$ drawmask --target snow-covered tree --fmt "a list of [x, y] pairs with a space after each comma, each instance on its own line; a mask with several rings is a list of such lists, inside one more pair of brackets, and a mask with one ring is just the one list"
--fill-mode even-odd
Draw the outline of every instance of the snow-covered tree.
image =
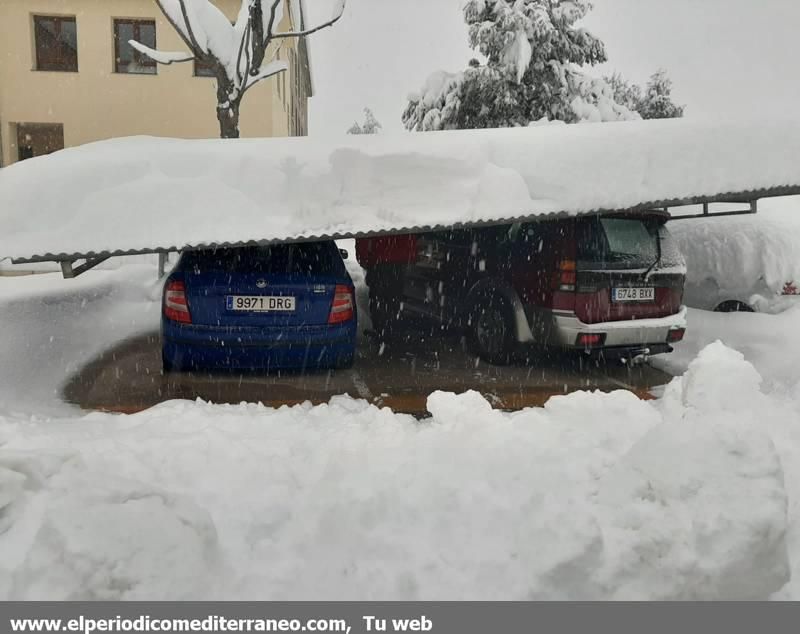
[[639, 85], [628, 83], [618, 72], [605, 79], [612, 88], [616, 101], [639, 114], [643, 119], [676, 118], [683, 117], [684, 106], [679, 106], [673, 102], [671, 97], [672, 81], [668, 78], [665, 70], [661, 69], [651, 76], [644, 90]]
[[665, 70], [661, 69], [651, 76], [645, 88], [641, 104], [637, 110], [644, 119], [678, 118], [683, 116], [685, 106], [679, 106], [671, 100], [672, 81], [668, 78]]
[[636, 84], [628, 82], [620, 73], [616, 72], [611, 75], [604, 77], [607, 83], [613, 91], [615, 101], [625, 106], [632, 111], [637, 111], [641, 104], [642, 94], [642, 90], [640, 86]]
[[348, 129], [347, 133], [352, 135], [371, 134], [377, 134], [382, 129], [382, 125], [380, 123], [375, 117], [370, 108], [364, 108], [364, 121], [362, 125], [356, 122]]
[[519, 126], [544, 119], [574, 122], [583, 120], [602, 121], [638, 118], [636, 114], [614, 100], [613, 91], [604, 80], [588, 75], [583, 68], [607, 61], [603, 43], [576, 23], [588, 13], [590, 6], [585, 0], [468, 0], [464, 8], [464, 17], [468, 25], [470, 46], [485, 57], [485, 64], [473, 60], [465, 71], [453, 74], [440, 72], [431, 75], [420, 93], [409, 95], [409, 103], [403, 115], [404, 124], [410, 130], [424, 130]]
[[248, 90], [259, 82], [287, 70], [287, 64], [275, 58], [279, 43], [288, 38], [300, 38], [332, 25], [342, 17], [346, 0], [336, 0], [332, 19], [313, 27], [289, 32], [275, 32], [281, 22], [287, 0], [242, 0], [236, 21], [232, 24], [219, 8], [209, 0], [154, 0], [187, 46], [188, 52], [163, 52], [152, 49], [136, 41], [129, 41], [132, 46], [158, 63], [167, 64], [197, 60], [212, 68], [217, 81], [217, 117], [220, 127], [220, 135], [224, 138], [237, 138], [239, 134], [239, 114], [241, 101]]

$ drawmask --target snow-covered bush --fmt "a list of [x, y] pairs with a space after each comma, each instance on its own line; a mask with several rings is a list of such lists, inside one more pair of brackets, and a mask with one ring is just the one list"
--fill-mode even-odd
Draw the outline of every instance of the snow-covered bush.
[[348, 129], [347, 133], [352, 135], [371, 134], [378, 134], [382, 128], [382, 126], [376, 118], [370, 108], [364, 108], [364, 122], [360, 124], [356, 122]]
[[409, 103], [403, 115], [404, 123], [409, 130], [455, 129], [522, 126], [544, 119], [570, 122], [585, 121], [610, 121], [639, 118], [636, 114], [614, 100], [614, 93], [604, 80], [588, 75], [583, 68], [607, 61], [603, 42], [575, 24], [586, 15], [590, 5], [582, 0], [470, 0], [464, 8], [464, 16], [469, 28], [469, 44], [487, 60], [484, 65], [474, 59], [465, 71], [454, 74], [439, 72], [430, 77], [420, 92], [409, 96]]
[[658, 119], [683, 117], [684, 107], [674, 103], [671, 96], [672, 82], [668, 77], [664, 69], [660, 69], [651, 76], [644, 90], [638, 85], [629, 83], [618, 72], [604, 79], [613, 91], [613, 95], [616, 102], [639, 114], [644, 119]]

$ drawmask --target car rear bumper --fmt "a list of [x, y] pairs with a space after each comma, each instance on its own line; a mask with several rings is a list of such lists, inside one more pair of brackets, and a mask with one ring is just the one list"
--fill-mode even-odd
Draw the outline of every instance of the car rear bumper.
[[214, 369], [303, 369], [326, 368], [349, 364], [354, 357], [356, 345], [356, 321], [334, 326], [315, 326], [288, 328], [217, 328], [208, 326], [186, 325], [165, 321], [162, 325], [162, 356], [166, 367], [189, 370]]
[[652, 348], [651, 353], [671, 351], [667, 337], [671, 330], [686, 328], [687, 308], [682, 306], [679, 312], [665, 317], [586, 324], [572, 313], [553, 313], [554, 326], [551, 332], [551, 342], [563, 347], [584, 351], [587, 347], [578, 343], [579, 336], [583, 334], [603, 334], [604, 338], [602, 345], [596, 347], [605, 351], [609, 349], [626, 350], [634, 350], [648, 347]]

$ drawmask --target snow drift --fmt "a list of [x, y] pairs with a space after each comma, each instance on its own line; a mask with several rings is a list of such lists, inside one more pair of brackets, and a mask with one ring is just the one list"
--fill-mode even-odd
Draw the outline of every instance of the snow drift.
[[504, 415], [477, 394], [433, 393], [427, 405], [433, 417], [425, 423], [342, 396], [327, 405], [272, 409], [254, 405], [224, 406], [174, 401], [134, 416], [89, 415], [71, 422], [0, 417], [0, 597], [10, 599], [765, 599], [789, 580], [787, 502], [782, 467], [763, 421], [783, 415], [761, 391], [759, 373], [737, 353], [716, 343], [706, 348], [657, 404], [642, 402], [628, 392], [575, 394], [553, 398], [546, 407]]
[[716, 197], [727, 194], [800, 187], [800, 125], [773, 121], [743, 124], [667, 120], [595, 124], [538, 126], [524, 129], [460, 131], [393, 136], [347, 137], [333, 143], [313, 139], [189, 140], [131, 138], [95, 143], [16, 164], [0, 171], [0, 258], [52, 258], [108, 252], [128, 253], [214, 244], [333, 237], [463, 223], [490, 222], [559, 213], [575, 214], [625, 208], [693, 197]]

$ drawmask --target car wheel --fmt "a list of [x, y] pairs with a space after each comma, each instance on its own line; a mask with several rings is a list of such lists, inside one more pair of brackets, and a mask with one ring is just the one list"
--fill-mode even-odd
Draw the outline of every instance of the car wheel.
[[399, 308], [399, 302], [387, 294], [377, 293], [371, 293], [369, 302], [370, 310], [370, 315], [373, 329], [381, 338], [390, 336], [393, 331]]
[[725, 313], [738, 312], [747, 312], [751, 313], [755, 312], [753, 308], [744, 302], [736, 300], [731, 300], [720, 303], [714, 310], [714, 312], [721, 312]]
[[173, 373], [182, 371], [180, 365], [170, 360], [162, 354], [162, 366], [163, 374]]
[[334, 369], [339, 370], [344, 370], [352, 368], [354, 364], [355, 358], [354, 354], [349, 356], [344, 356], [337, 358], [334, 364]]
[[513, 312], [508, 301], [499, 294], [483, 295], [476, 303], [470, 315], [469, 331], [471, 347], [480, 358], [494, 365], [505, 365], [510, 362], [515, 346], [514, 325]]
[[366, 282], [369, 289], [369, 310], [373, 330], [380, 339], [389, 339], [396, 332], [403, 293], [403, 277], [404, 271], [401, 267], [386, 265], [367, 271]]

